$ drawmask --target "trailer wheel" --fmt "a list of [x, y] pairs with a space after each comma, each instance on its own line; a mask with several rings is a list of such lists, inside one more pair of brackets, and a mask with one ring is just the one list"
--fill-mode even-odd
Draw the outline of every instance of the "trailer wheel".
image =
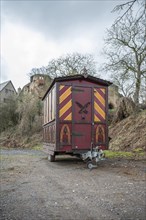
[[91, 170], [93, 167], [94, 167], [92, 162], [90, 161], [88, 161], [87, 164], [87, 168]]
[[55, 160], [55, 155], [50, 155], [49, 153], [48, 158], [49, 162], [54, 162]]

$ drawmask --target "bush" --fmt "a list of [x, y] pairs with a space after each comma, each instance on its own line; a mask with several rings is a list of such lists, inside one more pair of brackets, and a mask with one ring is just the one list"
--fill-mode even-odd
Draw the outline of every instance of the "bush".
[[1, 124], [0, 128], [0, 132], [4, 131], [16, 125], [17, 125], [18, 121], [18, 113], [16, 111], [17, 105], [17, 101], [13, 99], [14, 100], [9, 100], [9, 102], [1, 104], [0, 107], [0, 120]]
[[20, 98], [18, 101], [18, 106], [17, 111], [19, 115], [19, 122], [18, 126], [19, 132], [23, 135], [29, 135], [35, 132], [37, 132], [41, 130], [42, 128], [42, 115], [41, 117], [42, 111], [42, 105], [41, 100], [34, 96], [30, 94], [27, 94], [27, 96], [23, 96], [21, 100]]

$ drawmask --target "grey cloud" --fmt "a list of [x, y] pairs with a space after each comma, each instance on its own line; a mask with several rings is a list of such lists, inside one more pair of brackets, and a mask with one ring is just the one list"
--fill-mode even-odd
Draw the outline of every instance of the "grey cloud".
[[42, 32], [47, 36], [49, 35], [53, 37], [64, 37], [65, 34], [74, 32], [76, 28], [84, 28], [90, 31], [90, 27], [94, 25], [98, 27], [98, 25], [104, 25], [109, 19], [113, 19], [114, 14], [111, 14], [111, 11], [116, 4], [116, 1], [42, 1], [2, 1], [2, 11], [11, 21], [18, 22], [21, 24], [24, 24], [40, 32]]
[[1, 69], [2, 71], [0, 73], [0, 81], [3, 82], [7, 80], [8, 76], [7, 72], [8, 73], [7, 61], [6, 63], [5, 59], [1, 56], [0, 55], [1, 65]]

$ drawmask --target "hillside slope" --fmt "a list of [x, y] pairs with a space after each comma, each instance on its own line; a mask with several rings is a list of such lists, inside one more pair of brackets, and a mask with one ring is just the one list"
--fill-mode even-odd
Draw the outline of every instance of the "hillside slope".
[[[146, 150], [146, 110], [143, 111], [139, 113], [135, 114], [134, 114], [123, 120], [117, 123], [113, 124], [110, 125], [109, 130], [109, 136], [111, 139], [109, 145], [109, 149], [113, 150], [117, 150], [130, 151], [139, 148]], [[25, 148], [29, 147], [30, 148], [36, 146], [42, 146], [42, 141], [43, 143], [42, 136], [42, 130], [39, 131], [41, 132], [36, 132], [33, 134], [26, 136], [22, 136], [18, 133], [17, 129], [13, 129], [13, 130], [3, 132], [0, 136], [0, 147], [20, 147]]]
[[144, 150], [146, 150], [146, 110], [143, 111], [139, 113], [135, 114], [134, 114], [123, 120], [115, 124], [112, 124], [109, 128], [109, 135], [111, 138], [110, 144], [109, 145], [109, 149], [116, 150], [120, 150], [129, 151], [137, 148], [141, 148]]

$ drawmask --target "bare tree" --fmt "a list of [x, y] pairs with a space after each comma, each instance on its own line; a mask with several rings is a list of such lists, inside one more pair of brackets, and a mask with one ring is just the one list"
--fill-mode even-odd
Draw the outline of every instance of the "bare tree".
[[55, 59], [50, 60], [47, 66], [43, 66], [39, 68], [33, 68], [29, 74], [27, 75], [31, 76], [39, 74], [48, 75], [49, 75], [51, 79], [55, 78], [55, 77], [71, 75], [82, 74], [83, 72], [84, 66], [86, 69], [88, 74], [93, 75], [97, 75], [96, 70], [96, 64], [92, 55], [90, 54], [86, 54], [74, 53], [72, 54], [68, 54]]
[[[146, 76], [146, 43], [145, 39], [146, 35], [145, 28], [145, 13], [139, 13], [140, 8], [137, 13], [130, 8], [126, 13], [125, 13], [123, 17], [116, 22], [111, 28], [107, 30], [107, 34], [105, 40], [105, 47], [103, 51], [106, 58], [106, 63], [104, 63], [104, 70], [110, 72], [113, 79], [118, 82], [123, 89], [127, 88], [125, 83], [127, 80], [129, 81], [128, 86], [132, 85], [131, 86], [130, 93], [131, 93], [133, 89], [133, 98], [135, 103], [137, 104], [139, 103], [139, 99], [141, 87], [142, 82]], [[130, 2], [135, 2], [134, 0]], [[125, 84], [122, 86], [123, 82]]]
[[47, 67], [46, 68], [48, 74], [53, 78], [60, 76], [74, 75], [78, 74], [82, 74], [82, 71], [85, 66], [89, 75], [95, 75], [96, 73], [96, 67], [95, 62], [92, 55], [88, 54], [84, 55], [78, 53], [74, 53], [72, 54], [68, 54], [64, 56], [59, 57], [58, 59], [54, 59], [49, 62]]
[[138, 8], [137, 19], [138, 20], [140, 20], [146, 12], [145, 9], [146, 11], [146, 0], [132, 0], [128, 1], [124, 3], [118, 5], [111, 11], [114, 12], [119, 12], [119, 14], [120, 14], [121, 11], [122, 13], [123, 14], [118, 16], [118, 17], [115, 21], [114, 25], [115, 24], [116, 24], [126, 16], [130, 10], [133, 10], [133, 8], [139, 6]]
[[32, 68], [29, 74], [27, 75], [31, 76], [39, 74], [43, 74], [43, 75], [47, 74], [47, 72], [46, 67], [43, 66], [39, 68]]
[[118, 86], [119, 90], [125, 97], [129, 97], [132, 98], [134, 85], [135, 84], [134, 81], [132, 74], [130, 74], [130, 73], [126, 75], [124, 74], [122, 74], [117, 71], [116, 73], [112, 74], [111, 73], [111, 78], [114, 83]]

